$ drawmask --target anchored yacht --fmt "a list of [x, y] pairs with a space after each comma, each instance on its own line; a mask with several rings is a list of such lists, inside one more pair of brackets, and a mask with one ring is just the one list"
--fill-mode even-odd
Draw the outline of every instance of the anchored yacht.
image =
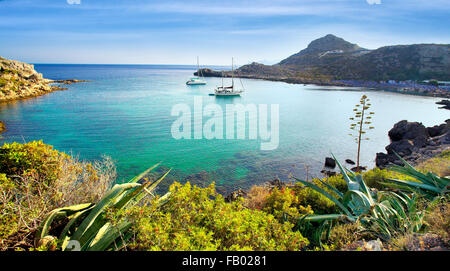
[[197, 71], [199, 76], [197, 77], [193, 77], [189, 79], [186, 83], [186, 85], [206, 85], [206, 81], [203, 78], [202, 73], [199, 66], [199, 59], [197, 56]]
[[223, 85], [223, 74], [222, 77], [222, 86], [216, 87], [216, 88], [213, 95], [218, 96], [238, 96], [242, 93], [244, 92], [242, 81], [240, 80], [242, 88], [241, 89], [237, 89], [234, 83], [234, 59], [232, 58], [232, 85], [227, 87]]

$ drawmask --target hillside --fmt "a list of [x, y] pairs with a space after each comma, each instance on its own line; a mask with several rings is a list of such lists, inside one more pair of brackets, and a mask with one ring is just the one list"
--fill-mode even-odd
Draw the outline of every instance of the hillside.
[[[398, 80], [423, 80], [432, 78], [443, 81], [450, 81], [450, 45], [426, 44], [387, 46], [374, 50], [369, 50], [330, 34], [309, 43], [308, 47], [272, 66], [255, 63], [242, 66], [236, 71], [239, 76], [247, 78], [256, 78], [303, 83], [313, 82], [317, 83], [330, 84], [332, 80], [358, 80], [375, 81]], [[216, 72], [209, 70], [203, 70], [205, 76], [221, 76], [223, 72]], [[224, 76], [230, 76], [230, 72], [224, 72]]]
[[329, 34], [310, 43], [307, 48], [281, 61], [278, 65], [285, 66], [290, 66], [295, 69], [306, 68], [319, 65], [327, 65], [346, 58], [355, 57], [370, 52], [369, 50], [362, 48], [355, 44], [353, 44], [333, 35]]
[[35, 71], [33, 65], [3, 58], [0, 57], [0, 101], [5, 101], [38, 96], [61, 88], [48, 85], [53, 81], [43, 78], [42, 74]]

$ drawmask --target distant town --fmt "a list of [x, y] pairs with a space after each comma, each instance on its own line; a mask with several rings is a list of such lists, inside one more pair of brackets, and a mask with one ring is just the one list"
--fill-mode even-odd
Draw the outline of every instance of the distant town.
[[350, 80], [334, 80], [333, 83], [340, 85], [356, 87], [361, 87], [383, 89], [389, 91], [402, 92], [400, 93], [410, 94], [430, 96], [439, 97], [450, 98], [450, 81], [439, 81], [431, 79], [417, 82], [412, 80], [400, 81], [392, 80], [376, 82], [374, 81]]

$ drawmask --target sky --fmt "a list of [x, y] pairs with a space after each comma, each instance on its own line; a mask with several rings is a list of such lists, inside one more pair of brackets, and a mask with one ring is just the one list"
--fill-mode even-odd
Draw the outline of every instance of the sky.
[[200, 57], [200, 65], [230, 65], [232, 56], [239, 66], [253, 61], [273, 64], [305, 48], [313, 40], [331, 33], [370, 50], [387, 45], [422, 43], [450, 43], [450, 0], [252, 0], [240, 1], [234, 0], [160, 1], [128, 0], [0, 0], [0, 56], [31, 63], [137, 64], [196, 64], [196, 56]]

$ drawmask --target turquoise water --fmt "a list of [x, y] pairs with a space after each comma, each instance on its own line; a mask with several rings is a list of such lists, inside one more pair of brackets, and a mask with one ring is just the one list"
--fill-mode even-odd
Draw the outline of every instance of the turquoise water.
[[[186, 180], [201, 183], [215, 181], [220, 191], [224, 192], [280, 177], [285, 181], [290, 174], [304, 178], [307, 166], [309, 175], [320, 176], [324, 158], [332, 152], [341, 160], [355, 159], [356, 145], [349, 135], [350, 118], [354, 106], [364, 93], [372, 100], [372, 111], [376, 113], [373, 122], [375, 129], [369, 132], [370, 141], [364, 141], [362, 148], [362, 165], [374, 166], [375, 153], [382, 151], [389, 142], [387, 131], [397, 122], [404, 119], [423, 122], [427, 126], [441, 123], [450, 116], [447, 111], [439, 109], [435, 103], [437, 98], [402, 95], [393, 93], [356, 89], [295, 85], [278, 82], [241, 79], [246, 91], [241, 97], [221, 99], [208, 95], [216, 85], [221, 85], [221, 78], [206, 78], [208, 84], [204, 86], [186, 86], [185, 82], [192, 74], [194, 67], [186, 66], [128, 65], [36, 65], [36, 69], [47, 78], [57, 79], [78, 78], [92, 81], [67, 86], [68, 90], [55, 92], [39, 97], [0, 105], [0, 119], [5, 122], [8, 130], [1, 141], [26, 141], [42, 139], [61, 151], [70, 152], [86, 160], [100, 159], [102, 155], [109, 155], [116, 161], [120, 180], [127, 179], [161, 160], [164, 166], [175, 168], [171, 179]], [[274, 151], [260, 151], [260, 140], [182, 140], [175, 140], [171, 134], [171, 124], [178, 118], [170, 115], [173, 105], [181, 103], [188, 104], [193, 111], [194, 96], [203, 96], [203, 104], [218, 103], [224, 110], [226, 104], [279, 104], [279, 147]]]

